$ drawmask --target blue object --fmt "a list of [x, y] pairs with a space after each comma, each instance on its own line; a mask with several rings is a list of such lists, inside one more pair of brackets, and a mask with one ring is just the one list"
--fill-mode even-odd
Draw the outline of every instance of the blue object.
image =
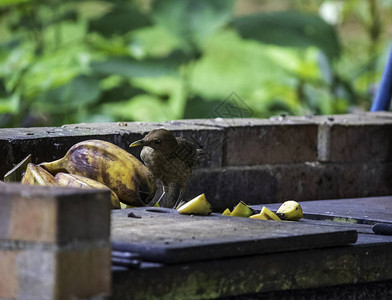
[[378, 111], [389, 111], [392, 95], [392, 47], [391, 47], [388, 59], [386, 64], [381, 78], [380, 85], [373, 100], [372, 106], [370, 110], [371, 112]]

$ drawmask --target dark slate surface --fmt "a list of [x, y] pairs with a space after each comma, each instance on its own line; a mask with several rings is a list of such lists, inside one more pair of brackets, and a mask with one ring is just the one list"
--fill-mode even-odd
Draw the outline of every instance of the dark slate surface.
[[[275, 252], [343, 245], [356, 242], [357, 236], [357, 231], [349, 228], [340, 228], [307, 224], [303, 222], [281, 222], [257, 220], [244, 218], [226, 217], [215, 214], [208, 216], [191, 216], [178, 214], [175, 210], [159, 208], [134, 208], [112, 212], [112, 224], [111, 233], [113, 246], [115, 250], [129, 251], [138, 253], [146, 260], [173, 263], [230, 257]], [[142, 218], [128, 218], [129, 211]]]
[[[331, 200], [307, 201], [299, 202], [303, 210], [305, 217], [312, 219], [330, 219], [344, 223], [374, 224], [378, 222], [385, 223], [392, 223], [392, 196], [387, 196], [383, 197], [376, 197], [358, 198]], [[282, 203], [277, 204], [266, 204], [265, 206], [273, 210], [277, 210]], [[263, 205], [255, 205], [251, 207], [259, 211]]]

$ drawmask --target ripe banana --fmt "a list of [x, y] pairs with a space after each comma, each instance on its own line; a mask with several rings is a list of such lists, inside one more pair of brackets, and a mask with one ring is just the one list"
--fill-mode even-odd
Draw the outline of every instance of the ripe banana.
[[55, 161], [42, 163], [41, 165], [52, 174], [56, 174], [60, 172], [66, 172], [72, 174], [79, 175], [93, 179], [105, 185], [115, 192], [121, 201], [126, 204], [134, 206], [143, 206], [150, 202], [155, 193], [155, 181], [148, 169], [135, 157], [121, 148], [111, 143], [100, 140], [87, 140], [76, 144], [70, 148], [64, 157]]
[[183, 205], [177, 209], [178, 212], [184, 214], [190, 214], [207, 215], [211, 213], [212, 212], [212, 208], [210, 204], [207, 200], [204, 193], [203, 193]]
[[111, 203], [112, 209], [120, 209], [121, 207], [120, 202], [117, 195], [110, 189], [105, 185], [95, 180], [82, 176], [73, 174], [69, 174], [60, 172], [56, 174], [55, 179], [57, 183], [61, 186], [66, 187], [80, 188], [91, 189], [101, 189], [110, 190], [111, 194]]
[[285, 201], [279, 208], [277, 212], [277, 215], [281, 217], [284, 220], [296, 221], [300, 220], [303, 216], [303, 212], [301, 207], [300, 204], [295, 201], [291, 200], [287, 201]]
[[51, 174], [41, 167], [32, 163], [29, 163], [23, 176], [21, 182], [23, 184], [35, 185], [46, 186], [56, 186], [58, 185], [55, 179]]

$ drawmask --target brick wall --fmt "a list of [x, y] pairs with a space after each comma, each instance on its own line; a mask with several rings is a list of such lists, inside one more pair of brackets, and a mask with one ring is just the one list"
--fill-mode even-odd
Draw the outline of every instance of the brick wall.
[[110, 230], [110, 195], [108, 191], [85, 190], [47, 187], [29, 186], [18, 184], [0, 184], [0, 299], [91, 299], [100, 299], [110, 294], [111, 282], [111, 265], [110, 261], [111, 247], [109, 240]]
[[310, 200], [387, 195], [392, 193], [392, 112], [349, 115], [303, 117], [278, 117], [267, 119], [221, 119], [185, 120], [157, 123], [112, 123], [67, 125], [60, 128], [44, 128], [0, 129], [0, 175], [3, 176], [12, 166], [31, 153], [35, 162], [49, 161], [62, 157], [73, 144], [82, 140], [97, 138], [115, 143], [138, 157], [141, 149], [128, 148], [129, 144], [142, 136], [152, 129], [162, 127], [173, 131], [175, 135], [185, 137], [204, 149], [207, 154], [200, 163], [190, 179], [187, 195], [188, 199], [204, 191], [215, 209], [219, 210], [232, 206], [240, 200], [253, 204], [260, 203], [281, 202], [288, 199], [303, 200]]

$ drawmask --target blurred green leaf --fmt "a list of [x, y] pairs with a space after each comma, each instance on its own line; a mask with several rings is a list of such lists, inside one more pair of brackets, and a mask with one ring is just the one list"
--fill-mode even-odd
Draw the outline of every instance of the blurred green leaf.
[[127, 100], [137, 95], [144, 93], [144, 91], [140, 89], [134, 87], [129, 84], [129, 82], [125, 81], [120, 84], [119, 85], [106, 90], [102, 91], [100, 98], [99, 103], [111, 103], [120, 101]]
[[107, 105], [103, 105], [103, 109], [108, 113], [112, 115], [117, 119], [122, 120], [152, 121], [163, 121], [177, 118], [175, 116], [175, 115], [165, 103], [161, 101], [158, 97], [151, 95], [146, 94], [142, 94], [135, 97], [127, 101], [124, 101]]
[[315, 46], [319, 48], [326, 54], [329, 59], [337, 58], [340, 54], [340, 46], [335, 29], [324, 21], [317, 15], [308, 14], [296, 11], [278, 11], [280, 12], [261, 13], [235, 18], [233, 24], [243, 38], [252, 39], [269, 44], [275, 44], [281, 46], [306, 47], [311, 46]]
[[235, 92], [246, 100], [254, 90], [260, 87], [264, 89], [268, 81], [281, 81], [288, 76], [288, 72], [280, 65], [280, 55], [276, 59], [273, 55], [275, 46], [266, 45], [253, 41], [245, 41], [232, 31], [223, 31], [205, 44], [203, 57], [196, 62], [194, 68], [192, 76], [192, 92], [206, 99], [225, 99], [230, 93]]
[[15, 94], [7, 98], [4, 98], [0, 97], [0, 114], [7, 114], [5, 113], [16, 114], [18, 111], [19, 107], [20, 99], [18, 95]]
[[[84, 75], [79, 75], [69, 82], [65, 84], [54, 89], [49, 90], [41, 95], [41, 99], [42, 104], [46, 106], [46, 110], [50, 110], [57, 111], [61, 108], [67, 111], [71, 110], [94, 103], [100, 97], [100, 92], [99, 81], [95, 78]], [[40, 107], [43, 109], [45, 107]]]
[[187, 100], [186, 105], [184, 112], [184, 116], [182, 116], [186, 119], [203, 118], [211, 118], [222, 117], [220, 116], [219, 116], [215, 113], [216, 109], [224, 103], [224, 100], [206, 100], [200, 97], [196, 96], [194, 96]]
[[127, 2], [121, 2], [117, 5], [115, 5], [113, 9], [106, 14], [100, 18], [91, 20], [89, 23], [89, 30], [94, 32], [98, 32], [106, 37], [116, 34], [120, 35], [136, 29], [148, 26], [152, 24], [147, 14], [142, 13], [137, 6], [131, 3]]
[[1, 0], [0, 3], [0, 8], [2, 7], [16, 5], [22, 3], [32, 1], [30, 0]]
[[318, 62], [322, 77], [326, 83], [331, 84], [332, 84], [334, 77], [333, 71], [331, 67], [331, 65], [326, 56], [322, 53], [320, 53], [318, 57]]
[[173, 74], [176, 74], [180, 65], [186, 62], [188, 58], [182, 53], [176, 52], [165, 58], [153, 59], [153, 58], [141, 60], [137, 60], [130, 57], [116, 57], [108, 58], [103, 61], [95, 61], [90, 64], [93, 71], [101, 75], [120, 75], [128, 78], [137, 77], [154, 77]]
[[179, 1], [175, 0], [157, 0], [153, 2], [153, 16], [156, 21], [181, 39], [186, 46], [194, 48], [203, 44], [205, 40], [211, 36], [220, 28], [229, 22], [232, 16], [234, 0], [183, 0]]

